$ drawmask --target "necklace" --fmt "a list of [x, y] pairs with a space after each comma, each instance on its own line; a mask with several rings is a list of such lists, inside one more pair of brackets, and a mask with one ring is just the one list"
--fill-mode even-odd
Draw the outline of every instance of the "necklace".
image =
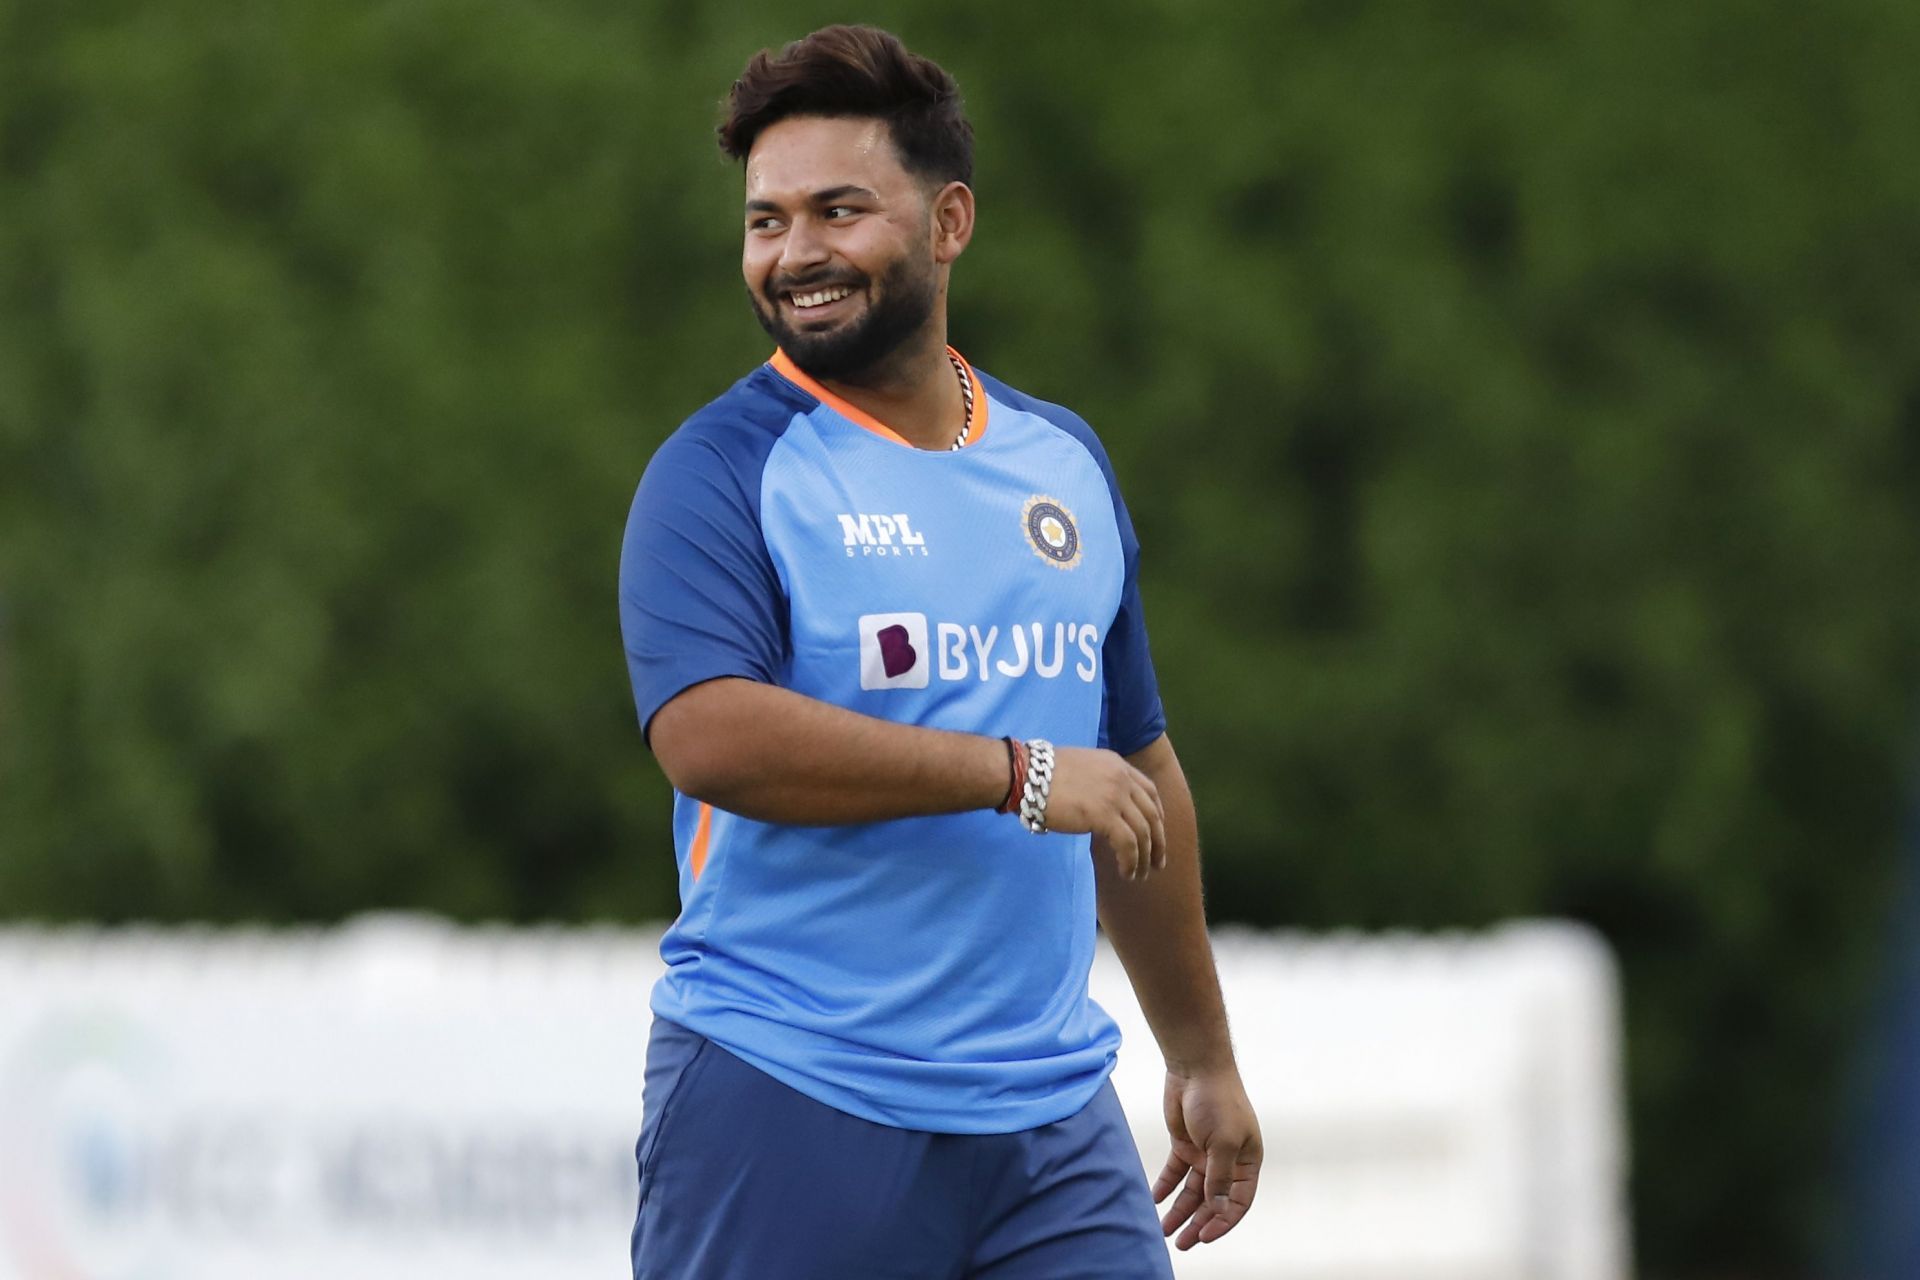
[[964, 411], [963, 427], [954, 442], [949, 448], [953, 451], [958, 451], [965, 445], [970, 435], [974, 417], [974, 395], [971, 380], [964, 365], [957, 356], [949, 349], [947, 353], [950, 363], [958, 377], [963, 397]]

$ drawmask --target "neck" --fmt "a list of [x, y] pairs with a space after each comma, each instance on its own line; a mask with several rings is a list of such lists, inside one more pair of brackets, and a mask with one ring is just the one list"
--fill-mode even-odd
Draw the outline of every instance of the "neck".
[[964, 400], [947, 355], [944, 324], [932, 323], [856, 381], [822, 381], [822, 385], [894, 430], [916, 447], [936, 451], [950, 448], [965, 422]]

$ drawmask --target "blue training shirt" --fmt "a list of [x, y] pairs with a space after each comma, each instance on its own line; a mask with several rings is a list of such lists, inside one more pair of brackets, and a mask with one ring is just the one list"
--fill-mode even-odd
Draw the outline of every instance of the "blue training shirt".
[[[868, 715], [921, 726], [1136, 752], [1165, 730], [1136, 584], [1137, 542], [1105, 452], [1080, 417], [968, 369], [975, 385], [975, 431], [961, 451], [919, 450], [776, 355], [690, 419], [657, 450], [640, 483], [625, 536], [620, 571], [620, 617], [642, 731], [660, 707], [691, 685], [722, 676], [767, 682]], [[676, 794], [674, 824], [682, 912], [661, 943], [667, 967], [651, 1006], [812, 1098], [873, 1122], [940, 1133], [1006, 1133], [1057, 1121], [1082, 1109], [1112, 1069], [1120, 1034], [1086, 991], [1097, 927], [1089, 836], [1028, 833], [1015, 817], [985, 811], [831, 828], [764, 824]]]

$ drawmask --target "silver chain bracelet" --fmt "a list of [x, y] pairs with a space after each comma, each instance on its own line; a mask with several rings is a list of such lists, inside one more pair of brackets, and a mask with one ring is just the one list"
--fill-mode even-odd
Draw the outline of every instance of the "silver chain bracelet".
[[1026, 740], [1028, 763], [1018, 814], [1024, 826], [1035, 835], [1047, 833], [1046, 815], [1055, 761], [1055, 749], [1048, 740], [1037, 738]]

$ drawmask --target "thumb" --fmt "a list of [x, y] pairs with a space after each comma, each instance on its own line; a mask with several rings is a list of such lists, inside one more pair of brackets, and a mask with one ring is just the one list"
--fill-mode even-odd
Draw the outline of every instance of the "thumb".
[[1236, 1161], [1239, 1153], [1235, 1145], [1217, 1136], [1209, 1141], [1206, 1150], [1206, 1164], [1204, 1186], [1206, 1198], [1218, 1208], [1224, 1208], [1233, 1186]]

